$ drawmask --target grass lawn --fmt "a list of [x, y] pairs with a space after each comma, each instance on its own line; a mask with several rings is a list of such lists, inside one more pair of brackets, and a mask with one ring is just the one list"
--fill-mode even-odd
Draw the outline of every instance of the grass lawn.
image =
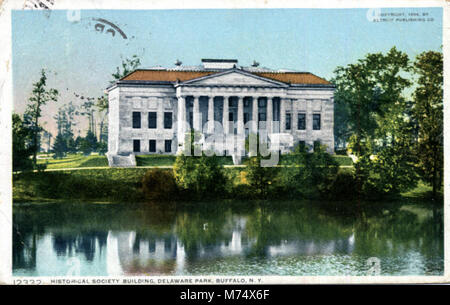
[[65, 158], [59, 159], [55, 159], [51, 158], [47, 159], [38, 159], [37, 164], [47, 164], [47, 169], [56, 169], [68, 168], [91, 167], [97, 167], [108, 166], [108, 164], [106, 156], [102, 156], [96, 155], [85, 156], [81, 154], [68, 154]]
[[[81, 168], [86, 167], [108, 167], [108, 162], [106, 156], [94, 155], [85, 156], [81, 154], [70, 154], [61, 159], [55, 159], [51, 158], [45, 159], [38, 159], [38, 164], [47, 164], [47, 169]], [[136, 157], [137, 166], [172, 166], [177, 156], [171, 155], [141, 155]], [[334, 155], [333, 158], [337, 161], [340, 166], [349, 166], [353, 165], [351, 158], [346, 156]], [[223, 165], [233, 165], [232, 158], [231, 156], [225, 156], [220, 158]], [[289, 156], [283, 156], [281, 160], [289, 158]]]

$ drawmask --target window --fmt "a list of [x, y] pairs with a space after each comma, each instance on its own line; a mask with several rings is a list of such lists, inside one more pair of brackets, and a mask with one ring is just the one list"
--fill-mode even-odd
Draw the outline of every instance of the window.
[[258, 113], [258, 120], [261, 121], [266, 121], [266, 114], [264, 113]]
[[244, 99], [244, 107], [249, 107], [250, 105], [250, 100], [248, 99]]
[[300, 130], [305, 130], [306, 128], [306, 117], [305, 113], [299, 113], [298, 116], [298, 124], [297, 129]]
[[306, 150], [306, 145], [305, 141], [299, 141], [299, 148], [301, 152], [307, 151]]
[[285, 129], [287, 130], [291, 130], [291, 113], [286, 113]]
[[264, 99], [259, 99], [258, 102], [258, 106], [261, 107], [266, 107], [266, 102], [268, 102]]
[[140, 152], [140, 140], [133, 140], [133, 152]]
[[245, 124], [249, 121], [250, 115], [249, 113], [244, 113], [244, 124]]
[[321, 115], [319, 114], [313, 114], [313, 130], [320, 130], [321, 128]]
[[172, 148], [172, 140], [165, 140], [165, 152], [171, 152]]
[[230, 122], [234, 122], [233, 116], [233, 112], [229, 112], [229, 120]]
[[149, 140], [149, 152], [156, 152], [156, 140]]
[[167, 129], [171, 129], [172, 127], [172, 112], [165, 112], [164, 115], [164, 128]]
[[157, 113], [155, 112], [149, 112], [148, 115], [148, 128], [157, 128]]
[[132, 127], [135, 128], [141, 128], [141, 113], [139, 112], [133, 112], [132, 115]]
[[321, 143], [319, 142], [321, 141], [314, 141], [313, 146], [315, 152], [318, 151], [319, 151]]

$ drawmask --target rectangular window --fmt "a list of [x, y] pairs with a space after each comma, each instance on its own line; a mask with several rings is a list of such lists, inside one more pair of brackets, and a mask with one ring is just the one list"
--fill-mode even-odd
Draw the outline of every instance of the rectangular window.
[[249, 107], [250, 105], [250, 100], [248, 99], [244, 99], [244, 107]]
[[313, 114], [313, 130], [320, 130], [321, 128], [321, 115], [319, 114]]
[[286, 113], [285, 129], [287, 130], [291, 130], [291, 113]]
[[151, 129], [157, 128], [157, 113], [155, 112], [149, 112], [148, 115], [148, 128], [153, 128]]
[[321, 144], [320, 141], [314, 141], [313, 146], [313, 148], [315, 152], [319, 150]]
[[172, 112], [165, 112], [164, 115], [164, 128], [167, 129], [171, 129], [172, 127]]
[[233, 116], [233, 112], [229, 112], [229, 120], [230, 122], [234, 122]]
[[156, 140], [149, 140], [149, 152], [156, 152]]
[[171, 152], [172, 148], [172, 140], [165, 140], [165, 152]]
[[268, 102], [264, 99], [259, 99], [258, 102], [258, 106], [261, 107], [266, 107], [266, 102]]
[[305, 141], [299, 141], [299, 147], [301, 152], [302, 150], [302, 152], [306, 150], [306, 146]]
[[297, 129], [300, 130], [305, 130], [306, 128], [306, 117], [305, 113], [298, 113], [298, 124]]
[[244, 124], [245, 124], [249, 121], [250, 115], [249, 113], [244, 113]]
[[140, 140], [133, 140], [133, 152], [140, 152]]
[[135, 128], [141, 128], [141, 113], [139, 112], [133, 112], [132, 115], [132, 127]]
[[266, 121], [266, 114], [264, 113], [258, 113], [258, 120], [261, 121]]

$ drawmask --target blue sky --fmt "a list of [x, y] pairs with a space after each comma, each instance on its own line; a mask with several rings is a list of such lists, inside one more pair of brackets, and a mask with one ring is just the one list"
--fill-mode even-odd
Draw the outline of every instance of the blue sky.
[[[176, 59], [180, 59], [185, 65], [199, 65], [201, 58], [229, 58], [238, 59], [240, 65], [250, 65], [255, 59], [263, 66], [275, 69], [283, 68], [310, 72], [327, 79], [331, 78], [336, 67], [349, 64], [369, 53], [384, 52], [395, 46], [413, 58], [419, 53], [429, 50], [441, 51], [442, 39], [442, 8], [385, 8], [380, 12], [428, 13], [429, 22], [370, 22], [367, 17], [367, 9], [266, 9], [212, 10], [155, 10], [151, 11], [115, 10], [81, 10], [79, 22], [71, 22], [67, 17], [67, 11], [12, 11], [13, 39], [13, 85], [15, 110], [22, 114], [34, 82], [39, 78], [39, 72], [43, 67], [49, 71], [49, 86], [58, 89], [62, 95], [57, 103], [46, 107], [43, 119], [52, 133], [56, 129], [52, 118], [56, 113], [58, 107], [70, 101], [81, 103], [74, 98], [73, 92], [94, 97], [100, 96], [111, 78], [111, 74], [123, 59], [137, 53], [141, 58], [143, 68], [159, 65], [172, 67]], [[94, 18], [102, 18], [116, 24], [129, 38], [124, 40], [117, 32], [114, 37], [105, 31], [110, 27], [106, 26], [103, 32], [96, 31]]]

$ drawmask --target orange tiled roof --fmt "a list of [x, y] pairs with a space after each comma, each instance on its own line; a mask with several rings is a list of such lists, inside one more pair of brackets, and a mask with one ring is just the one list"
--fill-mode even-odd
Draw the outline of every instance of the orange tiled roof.
[[[153, 81], [165, 81], [174, 82], [178, 80], [185, 81], [209, 75], [219, 73], [216, 71], [178, 71], [156, 70], [137, 70], [121, 79], [122, 80], [130, 80]], [[311, 84], [328, 85], [331, 83], [313, 74], [305, 72], [249, 72], [249, 73], [263, 77], [286, 83], [297, 84]]]

